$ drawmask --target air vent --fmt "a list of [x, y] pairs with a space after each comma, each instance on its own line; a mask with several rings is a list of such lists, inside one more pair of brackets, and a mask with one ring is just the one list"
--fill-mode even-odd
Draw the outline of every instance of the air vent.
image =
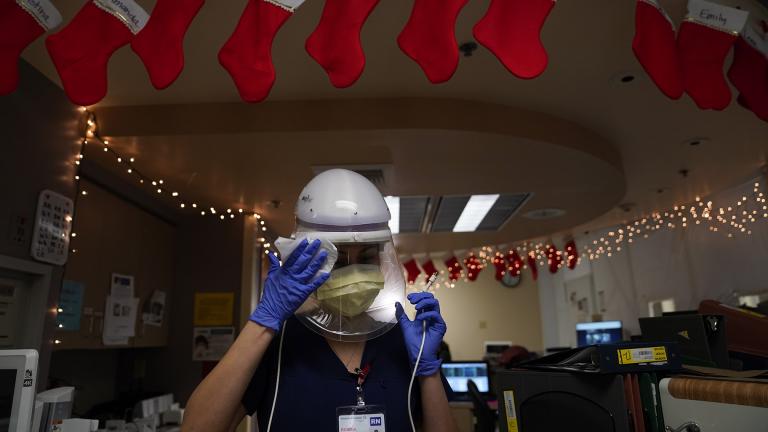
[[413, 233], [420, 232], [426, 215], [427, 206], [429, 201], [429, 197], [400, 197], [400, 233]]
[[385, 184], [385, 178], [383, 170], [377, 169], [369, 169], [365, 170], [352, 170], [363, 176], [374, 184], [381, 189]]
[[327, 165], [313, 166], [312, 169], [315, 175], [331, 169], [345, 169], [357, 172], [358, 173], [370, 181], [380, 189], [385, 189], [389, 182], [387, 181], [391, 173], [391, 165], [385, 165]]

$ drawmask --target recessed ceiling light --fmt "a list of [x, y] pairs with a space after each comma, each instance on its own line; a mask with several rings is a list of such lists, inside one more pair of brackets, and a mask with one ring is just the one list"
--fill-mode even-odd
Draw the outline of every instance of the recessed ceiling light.
[[471, 232], [475, 231], [491, 208], [501, 195], [497, 194], [489, 194], [487, 195], [472, 195], [467, 203], [453, 228], [453, 232]]
[[390, 216], [389, 225], [390, 231], [394, 234], [399, 233], [400, 227], [400, 197], [392, 196], [386, 196], [384, 199], [389, 209], [391, 217]]
[[557, 208], [544, 208], [530, 211], [524, 214], [523, 216], [529, 219], [536, 220], [546, 220], [558, 218], [563, 216], [567, 213], [565, 210]]

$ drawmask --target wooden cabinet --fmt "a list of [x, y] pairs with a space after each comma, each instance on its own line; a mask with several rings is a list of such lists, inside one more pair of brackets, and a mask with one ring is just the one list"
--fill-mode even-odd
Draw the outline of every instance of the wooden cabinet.
[[[60, 342], [54, 349], [91, 349], [133, 347], [154, 347], [166, 345], [168, 336], [169, 306], [173, 300], [173, 290], [175, 282], [175, 255], [176, 243], [174, 226], [92, 183], [82, 180], [82, 189], [88, 193], [80, 196], [77, 206], [73, 230], [77, 234], [73, 237], [71, 246], [73, 250], [66, 267], [64, 279], [84, 284], [83, 305], [79, 331], [57, 330], [55, 336]], [[140, 299], [135, 332], [128, 345], [105, 347], [102, 342], [103, 315], [112, 273], [134, 276], [134, 295]], [[143, 325], [141, 313], [155, 290], [165, 291], [166, 299], [163, 326]], [[94, 315], [88, 316], [87, 311], [93, 311]]]

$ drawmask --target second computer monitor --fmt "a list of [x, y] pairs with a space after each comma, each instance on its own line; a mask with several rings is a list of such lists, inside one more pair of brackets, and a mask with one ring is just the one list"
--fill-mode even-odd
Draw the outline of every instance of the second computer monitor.
[[444, 362], [442, 365], [442, 371], [454, 393], [464, 393], [468, 392], [468, 381], [471, 380], [477, 385], [478, 389], [481, 393], [489, 393], [490, 387], [488, 373], [488, 364], [483, 361], [472, 361], [470, 362]]
[[577, 342], [579, 347], [598, 344], [603, 344], [620, 342], [623, 338], [622, 325], [621, 321], [603, 321], [599, 322], [579, 323], [576, 325], [577, 335]]

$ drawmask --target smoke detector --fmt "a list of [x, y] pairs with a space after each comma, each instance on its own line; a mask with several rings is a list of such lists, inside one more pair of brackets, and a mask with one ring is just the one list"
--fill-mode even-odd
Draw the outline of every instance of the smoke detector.
[[533, 220], [546, 220], [558, 218], [563, 216], [567, 213], [565, 210], [557, 208], [546, 208], [540, 209], [533, 210], [523, 214], [524, 217]]

